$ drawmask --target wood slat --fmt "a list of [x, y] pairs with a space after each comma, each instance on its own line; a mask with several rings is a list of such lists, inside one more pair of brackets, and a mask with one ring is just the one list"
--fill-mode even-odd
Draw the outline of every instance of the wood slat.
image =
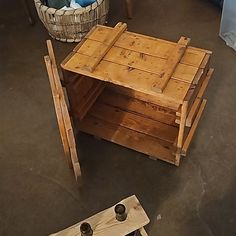
[[109, 122], [106, 122], [90, 115], [87, 115], [83, 121], [78, 124], [79, 130], [104, 139], [118, 144], [126, 147], [157, 158], [158, 159], [163, 160], [170, 163], [175, 164], [175, 156], [171, 154], [175, 152], [175, 151], [173, 146], [169, 143], [159, 139], [154, 138], [150, 136], [131, 130], [124, 127], [115, 125]]
[[186, 155], [188, 148], [191, 142], [194, 135], [200, 119], [204, 110], [204, 109], [206, 105], [207, 100], [205, 99], [204, 98], [201, 104], [200, 108], [197, 115], [191, 128], [184, 142], [184, 144], [182, 150], [182, 155]]
[[[195, 99], [188, 112], [188, 115], [186, 121], [186, 125], [187, 127], [191, 127], [192, 124], [198, 111], [200, 105], [202, 101], [203, 94], [204, 94], [214, 71], [214, 69], [210, 68], [206, 76], [199, 89]], [[179, 117], [177, 117], [176, 122], [178, 125], [180, 122], [180, 121]]]
[[169, 125], [175, 125], [175, 121], [176, 117], [174, 111], [164, 107], [161, 107], [152, 103], [148, 102], [146, 102], [124, 95], [121, 94], [109, 89], [109, 87], [107, 87], [99, 97], [97, 101], [97, 102], [113, 106], [122, 110], [137, 114], [140, 116], [147, 117], [151, 119], [165, 123]]
[[159, 96], [159, 97], [147, 94], [124, 87], [111, 84], [108, 84], [107, 87], [111, 90], [117, 93], [133, 98], [146, 102], [161, 105], [159, 106], [165, 107], [176, 112], [177, 112], [180, 106], [181, 105], [177, 102], [172, 100], [169, 100], [164, 97]]
[[[114, 45], [123, 48], [134, 51], [161, 58], [168, 59], [170, 55], [173, 51], [175, 47], [176, 43], [158, 39], [151, 37], [125, 31], [119, 38]], [[206, 53], [205, 50], [200, 50], [191, 47], [187, 49], [185, 54], [181, 61], [181, 63], [197, 67], [199, 67]], [[88, 38], [96, 41], [103, 42], [109, 33], [113, 29], [109, 27], [100, 26], [91, 34], [90, 34]]]
[[186, 49], [190, 42], [190, 39], [185, 37], [181, 37], [174, 49], [167, 60], [164, 67], [162, 68], [160, 77], [162, 80], [161, 79], [161, 84], [154, 83], [153, 86], [154, 91], [156, 91], [162, 93], [173, 74], [178, 64], [182, 58], [185, 53]]
[[146, 134], [159, 139], [169, 142], [173, 144], [178, 134], [178, 128], [173, 126], [172, 126], [140, 116], [137, 114], [132, 113], [123, 111], [121, 109], [108, 105], [102, 103], [96, 102], [92, 108], [89, 112], [91, 115], [105, 121], [110, 122], [116, 125], [120, 125], [121, 126], [141, 133]]
[[86, 62], [84, 67], [82, 68], [85, 70], [89, 70], [87, 71], [92, 72], [96, 67], [102, 59], [114, 44], [121, 35], [127, 28], [127, 24], [123, 23], [118, 23], [107, 36], [104, 40], [102, 45], [99, 47], [97, 47], [94, 53]]
[[149, 219], [137, 198], [133, 194], [133, 196], [126, 198], [118, 203], [125, 205], [127, 212], [127, 217], [125, 221], [120, 222], [116, 220], [114, 211], [115, 205], [109, 208], [74, 225], [55, 234], [51, 234], [51, 236], [75, 236], [80, 235], [80, 226], [83, 222], [87, 222], [91, 225], [93, 232], [93, 236], [115, 236], [126, 235], [139, 229], [148, 224], [150, 220]]
[[[103, 60], [126, 66], [144, 71], [158, 75], [160, 77], [162, 73], [162, 70], [166, 63], [166, 59], [156, 57], [137, 52], [125, 49], [119, 47], [113, 46], [105, 56]], [[198, 68], [192, 66], [179, 63], [176, 68], [172, 76], [173, 79], [179, 80], [184, 82], [191, 83], [195, 77], [198, 71]], [[93, 55], [97, 48], [100, 48], [104, 46], [103, 43], [93, 40], [87, 39], [77, 52], [77, 53], [91, 57]], [[75, 54], [76, 57], [80, 55]]]
[[82, 68], [84, 60], [86, 60], [89, 58], [81, 53], [79, 57], [73, 57], [65, 64], [64, 69], [65, 69], [104, 81], [110, 82], [119, 85], [150, 95], [154, 96], [161, 99], [168, 99], [179, 104], [182, 104], [184, 98], [190, 86], [190, 84], [176, 80], [170, 80], [162, 94], [157, 93], [151, 89], [153, 83], [161, 83], [160, 78], [154, 74], [152, 74], [139, 70], [131, 68], [127, 66], [124, 66], [113, 63], [102, 61], [100, 63], [96, 68], [92, 74], [81, 69]]

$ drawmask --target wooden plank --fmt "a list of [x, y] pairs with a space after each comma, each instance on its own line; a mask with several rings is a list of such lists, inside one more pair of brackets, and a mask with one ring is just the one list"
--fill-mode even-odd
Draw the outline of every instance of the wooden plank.
[[[161, 58], [168, 59], [175, 47], [176, 43], [158, 39], [155, 38], [126, 31], [119, 38], [114, 45], [115, 46], [123, 48], [153, 56]], [[206, 53], [204, 50], [199, 50], [192, 47], [187, 49], [185, 54], [181, 61], [181, 63], [197, 67], [199, 67]], [[112, 29], [104, 26], [99, 26], [98, 29], [93, 32], [88, 38], [96, 41], [103, 42], [104, 40]]]
[[180, 104], [175, 101], [169, 100], [164, 97], [160, 97], [149, 95], [144, 93], [120, 86], [115, 85], [111, 84], [108, 84], [107, 86], [110, 90], [123, 95], [140, 100], [146, 102], [161, 105], [159, 106], [165, 107], [169, 109], [177, 112], [180, 106]]
[[108, 105], [102, 103], [96, 102], [92, 108], [89, 112], [91, 115], [105, 121], [110, 122], [116, 125], [119, 125], [126, 128], [157, 138], [169, 142], [173, 144], [175, 139], [178, 135], [178, 128], [176, 127], [165, 124], [133, 113], [122, 111], [121, 109]]
[[126, 66], [118, 65], [114, 63], [103, 61], [102, 60], [93, 73], [84, 71], [79, 67], [83, 66], [83, 61], [89, 58], [81, 53], [79, 57], [72, 57], [70, 61], [69, 60], [63, 68], [68, 70], [104, 81], [110, 82], [119, 85], [150, 95], [154, 96], [161, 99], [168, 99], [172, 101], [177, 103], [182, 104], [184, 98], [191, 84], [176, 80], [170, 80], [162, 94], [157, 93], [151, 90], [153, 83], [161, 83], [161, 79], [157, 75], [149, 73]]
[[187, 114], [188, 102], [186, 101], [185, 100], [182, 106], [181, 113], [180, 125], [179, 128], [179, 133], [177, 141], [177, 148], [178, 150], [177, 149], [176, 160], [176, 165], [179, 165], [181, 152], [183, 143], [183, 139], [185, 127]]
[[156, 91], [162, 93], [173, 74], [178, 64], [182, 58], [185, 53], [186, 49], [190, 42], [190, 39], [185, 37], [181, 37], [174, 49], [167, 60], [167, 61], [164, 68], [162, 68], [161, 74], [160, 76], [162, 80], [160, 85], [154, 82], [153, 87], [154, 91]]
[[104, 39], [102, 47], [98, 47], [91, 58], [87, 60], [88, 61], [84, 64], [87, 65], [83, 67], [83, 70], [88, 70], [86, 71], [92, 72], [96, 67], [102, 59], [107, 53], [117, 40], [121, 35], [127, 28], [127, 24], [123, 23], [118, 23], [112, 30], [106, 38]]
[[[155, 74], [161, 76], [163, 68], [166, 63], [166, 59], [156, 57], [137, 52], [125, 49], [119, 47], [113, 46], [109, 51], [104, 57], [103, 60], [121, 65], [128, 66], [132, 68]], [[198, 68], [192, 66], [179, 63], [173, 73], [172, 78], [178, 80], [189, 83], [191, 83], [195, 77], [198, 71]], [[79, 54], [86, 55], [91, 57], [97, 49], [103, 46], [102, 42], [95, 41], [93, 40], [87, 39], [77, 52], [78, 54], [73, 56], [79, 56]]]
[[204, 110], [207, 100], [205, 99], [203, 99], [203, 100], [197, 115], [191, 128], [184, 142], [184, 144], [182, 150], [182, 155], [186, 155], [188, 148], [191, 142], [194, 135], [200, 119]]
[[[198, 91], [198, 92], [192, 106], [191, 107], [188, 112], [188, 115], [186, 121], [186, 126], [190, 128], [194, 120], [197, 113], [199, 107], [201, 103], [203, 95], [205, 92], [214, 71], [215, 70], [211, 68], [208, 72]], [[180, 122], [180, 121], [179, 117], [177, 117], [176, 122], [178, 125]]]
[[69, 146], [67, 138], [66, 131], [64, 124], [63, 118], [62, 116], [62, 112], [60, 107], [59, 96], [56, 90], [56, 86], [55, 86], [53, 78], [53, 74], [51, 66], [51, 62], [49, 56], [45, 56], [44, 58], [49, 80], [52, 93], [52, 95], [54, 103], [55, 111], [57, 119], [60, 135], [62, 142], [63, 148], [65, 155], [65, 156], [70, 167], [72, 167], [72, 162], [71, 160]]
[[148, 224], [150, 221], [144, 210], [141, 205], [137, 198], [134, 195], [121, 201], [118, 203], [125, 205], [127, 213], [127, 217], [125, 221], [120, 222], [116, 220], [114, 211], [115, 205], [109, 208], [74, 225], [57, 233], [50, 235], [53, 236], [75, 236], [80, 235], [80, 226], [83, 222], [87, 222], [91, 225], [93, 232], [93, 236], [117, 236], [126, 235], [139, 229]]
[[[66, 133], [66, 135], [69, 147], [71, 160], [76, 180], [77, 180], [78, 177], [81, 177], [81, 173], [80, 166], [76, 149], [76, 143], [75, 143], [73, 131], [71, 122], [69, 114], [67, 107], [65, 98], [58, 71], [56, 64], [55, 57], [53, 50], [52, 44], [50, 40], [47, 40], [47, 45], [49, 54], [49, 58], [45, 58], [50, 61], [50, 64], [53, 76], [50, 78], [53, 80], [55, 87], [55, 91], [58, 96], [57, 97], [58, 103], [60, 107], [61, 112], [64, 125]], [[52, 61], [50, 57], [51, 56], [54, 57]]]
[[147, 118], [151, 119], [165, 123], [169, 125], [175, 125], [175, 121], [176, 117], [174, 111], [164, 107], [159, 106], [153, 103], [147, 102], [124, 95], [121, 94], [111, 90], [110, 90], [108, 86], [103, 92], [98, 99], [97, 102], [113, 106], [118, 108], [124, 111], [126, 111], [137, 114], [140, 116], [149, 117]]
[[84, 119], [83, 118], [94, 103], [99, 95], [101, 94], [105, 86], [105, 84], [103, 81], [99, 81], [88, 77], [82, 76], [80, 76], [80, 77], [73, 80], [71, 77], [71, 79], [67, 77], [66, 80], [66, 86], [69, 98], [73, 113], [77, 115], [75, 116], [80, 120]]
[[175, 151], [173, 146], [169, 143], [159, 139], [128, 129], [124, 127], [115, 125], [109, 122], [106, 122], [102, 120], [92, 116], [89, 113], [78, 125], [79, 130], [84, 132], [104, 139], [118, 144], [128, 148], [130, 148], [158, 159], [163, 160], [170, 163], [175, 164], [175, 156], [171, 154], [175, 152]]

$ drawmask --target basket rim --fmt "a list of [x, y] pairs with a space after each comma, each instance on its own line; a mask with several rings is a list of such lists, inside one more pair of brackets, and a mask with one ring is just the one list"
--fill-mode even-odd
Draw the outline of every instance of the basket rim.
[[45, 11], [49, 11], [53, 14], [64, 15], [65, 13], [70, 14], [68, 13], [75, 14], [80, 14], [86, 12], [88, 12], [95, 9], [101, 5], [105, 0], [97, 0], [93, 3], [87, 6], [88, 7], [83, 7], [76, 9], [66, 10], [62, 9], [58, 9], [50, 7], [47, 6], [43, 4], [41, 0], [34, 0], [36, 6], [40, 8], [40, 9]]

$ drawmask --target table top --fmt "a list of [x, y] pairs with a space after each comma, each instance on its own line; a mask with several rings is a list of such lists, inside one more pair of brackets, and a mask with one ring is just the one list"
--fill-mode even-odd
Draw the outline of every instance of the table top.
[[142, 93], [161, 99], [173, 102], [173, 107], [178, 108], [183, 102], [187, 93], [193, 84], [201, 74], [204, 68], [206, 59], [210, 57], [211, 51], [189, 46], [190, 39], [183, 37], [176, 43], [127, 31], [127, 24], [118, 23], [114, 28], [105, 26], [98, 25], [93, 28], [81, 43], [76, 46], [72, 53], [63, 61], [61, 65], [63, 69], [94, 78], [103, 81], [109, 82]]

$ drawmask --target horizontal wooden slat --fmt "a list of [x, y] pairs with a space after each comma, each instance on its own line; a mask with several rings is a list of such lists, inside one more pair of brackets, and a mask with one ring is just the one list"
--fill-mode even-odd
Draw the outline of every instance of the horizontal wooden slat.
[[[166, 59], [160, 58], [129, 50], [126, 50], [119, 47], [114, 46], [110, 50], [103, 59], [103, 60], [114, 63], [127, 66], [147, 72], [155, 74], [159, 76], [163, 73], [162, 70], [166, 63]], [[197, 74], [198, 68], [180, 63], [177, 66], [172, 76], [173, 79], [179, 80], [184, 82], [191, 83]], [[103, 43], [93, 40], [87, 39], [77, 52], [84, 55], [92, 57], [97, 48], [105, 47]]]
[[174, 111], [177, 112], [180, 106], [180, 105], [178, 102], [166, 99], [166, 98], [149, 95], [144, 93], [127, 88], [121, 86], [117, 86], [112, 84], [108, 84], [107, 87], [111, 90], [126, 96], [150, 103], [158, 104], [159, 105], [163, 107], [165, 107]]
[[[114, 45], [123, 48], [153, 56], [162, 58], [167, 59], [170, 55], [173, 50], [174, 50], [176, 43], [168, 42], [170, 41], [161, 40], [154, 38], [130, 32], [124, 32], [116, 42]], [[197, 67], [199, 67], [206, 53], [202, 50], [198, 50], [193, 48], [188, 48], [186, 51], [185, 56], [182, 58], [181, 63]], [[98, 26], [100, 27], [91, 34], [90, 34], [88, 38], [96, 41], [103, 42], [108, 34], [113, 29], [108, 27]]]
[[178, 104], [181, 104], [190, 86], [190, 84], [176, 80], [170, 80], [162, 94], [154, 92], [151, 88], [153, 83], [161, 82], [160, 78], [154, 74], [152, 74], [139, 70], [131, 68], [127, 66], [124, 66], [113, 63], [102, 61], [100, 63], [96, 68], [93, 73], [88, 72], [81, 69], [83, 65], [84, 60], [87, 60], [87, 56], [80, 54], [80, 57], [73, 57], [65, 64], [64, 68], [68, 70], [104, 81], [107, 81], [119, 85], [130, 88], [137, 91], [150, 95], [154, 96], [161, 99], [168, 99]]
[[114, 106], [124, 111], [126, 111], [137, 114], [140, 116], [149, 117], [147, 118], [151, 119], [165, 123], [169, 125], [175, 125], [175, 118], [176, 120], [175, 112], [165, 107], [161, 107], [153, 103], [147, 102], [124, 95], [121, 94], [109, 89], [109, 87], [107, 87], [99, 97], [97, 101], [97, 102]]
[[87, 115], [83, 121], [78, 124], [78, 128], [82, 131], [96, 136], [118, 144], [135, 150], [151, 156], [152, 156], [170, 163], [175, 164], [175, 156], [171, 154], [175, 152], [175, 151], [173, 146], [169, 143], [141, 133], [128, 129], [124, 127], [115, 125], [109, 122], [106, 122], [90, 115]]
[[110, 122], [116, 125], [119, 125], [126, 128], [142, 133], [152, 136], [156, 138], [164, 140], [173, 144], [178, 134], [178, 128], [173, 126], [168, 125], [133, 113], [127, 112], [115, 107], [108, 105], [102, 103], [96, 102], [89, 112], [91, 115], [105, 121]]

